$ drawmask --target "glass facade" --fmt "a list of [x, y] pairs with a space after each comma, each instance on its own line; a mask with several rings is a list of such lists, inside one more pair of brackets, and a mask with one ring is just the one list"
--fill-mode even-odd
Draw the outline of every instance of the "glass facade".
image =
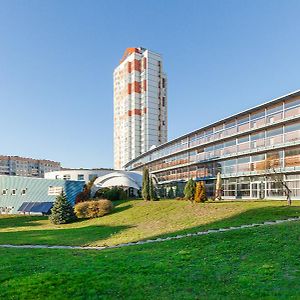
[[127, 170], [138, 170], [146, 166], [157, 177], [160, 184], [169, 183], [175, 181], [185, 181], [191, 178], [198, 180], [205, 180], [208, 185], [213, 185], [217, 172], [221, 172], [223, 180], [223, 189], [224, 197], [245, 198], [273, 198], [285, 196], [277, 177], [280, 175], [292, 188], [294, 197], [299, 197], [297, 185], [291, 176], [297, 176], [300, 171], [300, 91], [275, 100], [250, 110], [203, 128], [170, 142], [144, 154], [127, 164]]

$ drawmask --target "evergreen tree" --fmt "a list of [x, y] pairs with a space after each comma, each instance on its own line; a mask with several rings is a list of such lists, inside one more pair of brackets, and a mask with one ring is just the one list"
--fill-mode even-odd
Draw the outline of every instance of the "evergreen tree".
[[189, 179], [185, 186], [184, 191], [184, 193], [185, 199], [190, 200], [194, 200], [195, 191], [196, 185], [193, 179]]
[[200, 195], [200, 201], [203, 202], [207, 201], [206, 189], [205, 182], [203, 181], [201, 181], [201, 188], [200, 192], [201, 190]]
[[76, 216], [73, 209], [72, 205], [70, 204], [66, 198], [65, 194], [63, 192], [58, 196], [57, 196], [55, 201], [51, 210], [51, 215], [49, 216], [49, 220], [54, 224], [64, 224], [72, 222], [76, 220]]
[[153, 177], [152, 179], [150, 175], [149, 180], [149, 192], [150, 200], [154, 201], [158, 200], [158, 199], [155, 186], [153, 181]]
[[155, 197], [154, 192], [154, 186], [153, 181], [150, 175], [149, 177], [149, 196], [150, 200], [154, 200]]
[[148, 168], [145, 167], [143, 171], [142, 189], [142, 196], [144, 200], [149, 201], [150, 199], [150, 181], [149, 172]]
[[174, 192], [173, 187], [170, 187], [169, 191], [168, 192], [168, 198], [170, 199], [174, 199], [175, 195], [174, 197]]

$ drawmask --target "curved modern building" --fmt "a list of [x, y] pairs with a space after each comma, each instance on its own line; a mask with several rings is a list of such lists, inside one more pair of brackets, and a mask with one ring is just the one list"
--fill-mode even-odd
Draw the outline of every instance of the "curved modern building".
[[117, 186], [122, 187], [126, 190], [129, 190], [129, 195], [133, 196], [137, 196], [139, 191], [142, 189], [142, 173], [140, 172], [134, 172], [118, 171], [116, 172], [112, 172], [103, 176], [97, 178], [94, 183], [92, 187], [92, 197], [99, 190], [103, 188], [110, 188], [115, 187]]
[[224, 198], [272, 198], [272, 199], [285, 197], [279, 177], [283, 179], [292, 191], [292, 198], [300, 200], [300, 90], [299, 90], [213, 123], [175, 139], [144, 153], [126, 164], [125, 169], [130, 170], [142, 170], [144, 166], [148, 167], [151, 173], [157, 176], [160, 185], [164, 186], [183, 185], [190, 178], [197, 180], [205, 181], [209, 196], [213, 195], [217, 172], [221, 172]]

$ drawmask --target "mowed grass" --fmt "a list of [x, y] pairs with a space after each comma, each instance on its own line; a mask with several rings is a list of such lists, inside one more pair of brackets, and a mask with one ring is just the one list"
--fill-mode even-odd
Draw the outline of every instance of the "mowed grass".
[[83, 250], [0, 249], [0, 299], [7, 299], [192, 299], [299, 299], [300, 291], [300, 221], [277, 225], [243, 229], [236, 231], [220, 233], [152, 244], [140, 245], [101, 251]]
[[284, 201], [254, 201], [212, 202], [201, 204], [193, 204], [187, 201], [167, 200], [152, 202], [146, 202], [141, 200], [123, 201], [117, 206], [112, 214], [97, 219], [83, 220], [70, 224], [56, 226], [50, 223], [46, 217], [22, 216], [0, 216], [0, 244], [36, 244], [59, 245], [90, 245], [95, 246], [114, 245], [122, 243], [161, 237], [214, 228], [226, 227], [286, 218], [293, 216], [300, 216], [300, 207], [295, 200], [292, 207], [287, 207]]

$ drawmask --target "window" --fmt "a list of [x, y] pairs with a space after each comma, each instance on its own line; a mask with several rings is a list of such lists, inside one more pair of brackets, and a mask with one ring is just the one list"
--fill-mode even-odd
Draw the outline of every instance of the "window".
[[78, 174], [78, 180], [83, 181], [84, 181], [84, 174]]
[[26, 189], [22, 189], [21, 193], [22, 197], [24, 195], [26, 195], [27, 187]]
[[298, 147], [296, 147], [296, 148], [288, 150], [285, 150], [285, 166], [288, 167], [295, 167], [300, 165], [300, 148]]
[[70, 180], [70, 175], [69, 174], [65, 174], [63, 177], [63, 180]]
[[2, 195], [5, 195], [3, 196], [7, 195], [7, 189], [3, 189], [2, 191]]
[[245, 143], [245, 142], [249, 142], [249, 136], [246, 136], [238, 138], [238, 144]]
[[291, 101], [290, 101], [285, 104], [285, 107], [286, 109], [292, 107], [299, 106], [300, 104], [300, 99], [296, 99]]
[[283, 134], [283, 128], [281, 127], [277, 128], [271, 130], [268, 130], [266, 134], [268, 136], [266, 137], [271, 137]]
[[283, 105], [281, 104], [279, 105], [267, 108], [267, 115], [269, 115], [279, 112], [281, 112], [283, 108]]
[[242, 117], [240, 120], [239, 118], [237, 122], [238, 124], [239, 125], [249, 122], [249, 116], [245, 116], [247, 117]]
[[256, 112], [258, 113], [251, 114], [251, 120], [254, 120], [262, 118], [265, 116], [265, 111], [260, 111], [262, 112]]
[[55, 186], [49, 186], [48, 189], [48, 195], [51, 196], [56, 196], [60, 195], [63, 191], [63, 187]]
[[236, 145], [236, 140], [234, 140], [236, 139], [225, 142], [225, 148], [228, 147], [230, 147]]
[[249, 163], [250, 161], [250, 157], [241, 157], [243, 158], [238, 158], [238, 164]]
[[223, 124], [215, 127], [214, 128], [214, 132], [218, 132], [223, 130]]
[[296, 123], [295, 123], [288, 125], [285, 126], [285, 131], [286, 133], [294, 131], [300, 130], [300, 123], [298, 122]]
[[231, 159], [233, 160], [228, 160], [224, 161], [224, 165], [227, 166], [232, 166], [236, 164], [236, 159]]
[[225, 129], [227, 129], [235, 126], [236, 125], [235, 121], [236, 120], [232, 121], [229, 123], [225, 123]]
[[215, 150], [223, 149], [224, 148], [224, 144], [222, 143], [218, 144], [217, 143], [214, 147]]
[[265, 137], [265, 133], [263, 132], [262, 132], [255, 134], [251, 135], [251, 141], [259, 140], [260, 139], [264, 139]]
[[16, 194], [16, 189], [12, 189], [11, 195], [15, 196]]
[[252, 162], [261, 161], [265, 160], [265, 154], [262, 154], [258, 155], [252, 156]]
[[213, 128], [209, 128], [211, 129], [207, 129], [205, 132], [206, 135], [210, 135], [213, 134]]

